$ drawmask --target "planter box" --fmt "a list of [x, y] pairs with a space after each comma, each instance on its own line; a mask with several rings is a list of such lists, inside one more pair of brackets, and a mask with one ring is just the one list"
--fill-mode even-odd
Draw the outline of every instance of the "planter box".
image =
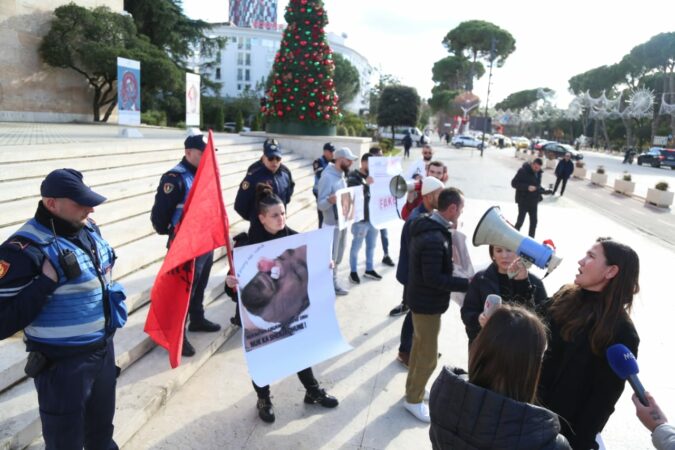
[[581, 179], [585, 179], [587, 174], [587, 169], [582, 167], [577, 167], [575, 166], [573, 173], [573, 177], [576, 178]]
[[668, 207], [672, 205], [675, 193], [670, 191], [663, 191], [651, 188], [648, 188], [646, 199], [646, 202], [653, 204], [660, 207]]
[[626, 181], [622, 179], [616, 179], [614, 185], [614, 191], [631, 197], [634, 192], [635, 188], [635, 183], [631, 181]]
[[595, 172], [594, 172], [592, 173], [591, 174], [591, 183], [597, 185], [604, 186], [607, 184], [608, 176], [605, 172], [605, 174], [599, 174]]
[[547, 169], [551, 169], [555, 170], [556, 167], [558, 163], [558, 160], [556, 159], [546, 159], [545, 162], [545, 168]]

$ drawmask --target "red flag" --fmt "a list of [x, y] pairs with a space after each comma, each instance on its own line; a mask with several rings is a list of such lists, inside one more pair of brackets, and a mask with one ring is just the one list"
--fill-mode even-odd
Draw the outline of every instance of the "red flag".
[[228, 219], [223, 200], [219, 172], [214, 150], [212, 131], [209, 131], [208, 142], [203, 154], [191, 189], [184, 207], [184, 212], [166, 257], [156, 278], [151, 293], [151, 304], [144, 330], [156, 343], [169, 351], [170, 364], [173, 369], [180, 364], [185, 323], [194, 273], [193, 259], [223, 245], [228, 247], [228, 256], [231, 264], [231, 254]]

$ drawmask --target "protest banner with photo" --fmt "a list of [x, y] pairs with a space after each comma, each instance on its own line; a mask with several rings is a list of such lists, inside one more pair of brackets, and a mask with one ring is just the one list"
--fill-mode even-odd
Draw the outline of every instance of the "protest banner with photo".
[[385, 228], [393, 222], [401, 220], [399, 212], [405, 202], [405, 197], [398, 200], [391, 195], [389, 187], [392, 177], [401, 174], [401, 157], [371, 157], [368, 161], [369, 176], [374, 179], [374, 183], [370, 185], [370, 196], [369, 209], [370, 223], [376, 228], [380, 229]]
[[200, 75], [188, 72], [186, 75], [186, 126], [200, 126]]
[[234, 260], [235, 272], [239, 282], [239, 305], [243, 328], [242, 339], [245, 356], [251, 377], [257, 385], [263, 386], [333, 357], [351, 349], [342, 336], [335, 312], [335, 292], [324, 287], [332, 285], [332, 270], [330, 266], [330, 256], [332, 251], [333, 227], [327, 227], [314, 231], [290, 236], [234, 249]]
[[119, 125], [140, 125], [141, 116], [141, 85], [140, 62], [124, 58], [118, 57], [117, 62], [118, 121]]
[[341, 230], [350, 226], [354, 223], [364, 219], [364, 204], [363, 187], [349, 187], [338, 190], [335, 194], [337, 199], [336, 203], [338, 222], [338, 228]]

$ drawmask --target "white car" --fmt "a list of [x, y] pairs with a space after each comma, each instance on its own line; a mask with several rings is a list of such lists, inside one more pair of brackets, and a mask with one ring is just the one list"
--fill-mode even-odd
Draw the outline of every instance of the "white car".
[[[394, 127], [394, 140], [399, 143], [404, 137], [407, 131], [410, 135], [414, 144], [421, 147], [425, 143], [429, 143], [429, 138], [422, 133], [419, 128], [413, 127]], [[391, 127], [380, 127], [378, 132], [382, 138], [392, 139], [392, 134]]]
[[466, 135], [460, 135], [452, 137], [451, 144], [457, 148], [468, 147], [474, 147], [472, 148], [482, 149], [483, 145], [482, 141], [470, 136]]

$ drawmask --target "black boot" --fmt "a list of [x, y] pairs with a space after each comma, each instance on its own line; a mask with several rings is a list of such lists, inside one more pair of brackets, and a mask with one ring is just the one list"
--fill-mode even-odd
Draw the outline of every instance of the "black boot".
[[261, 419], [262, 420], [267, 423], [271, 423], [275, 422], [275, 416], [272, 403], [269, 397], [263, 398], [258, 398], [257, 404], [258, 414]]
[[319, 388], [319, 384], [311, 387], [307, 389], [306, 394], [304, 398], [304, 402], [308, 404], [319, 404], [324, 407], [329, 408], [333, 408], [338, 406], [339, 402], [335, 397], [328, 395], [324, 389]]
[[190, 357], [195, 355], [196, 352], [194, 348], [191, 344], [187, 339], [185, 336], [183, 340], [182, 352], [182, 356]]
[[191, 319], [188, 328], [189, 331], [198, 332], [196, 331], [209, 332], [215, 332], [221, 329], [220, 325], [212, 322], [204, 318], [196, 320]]

